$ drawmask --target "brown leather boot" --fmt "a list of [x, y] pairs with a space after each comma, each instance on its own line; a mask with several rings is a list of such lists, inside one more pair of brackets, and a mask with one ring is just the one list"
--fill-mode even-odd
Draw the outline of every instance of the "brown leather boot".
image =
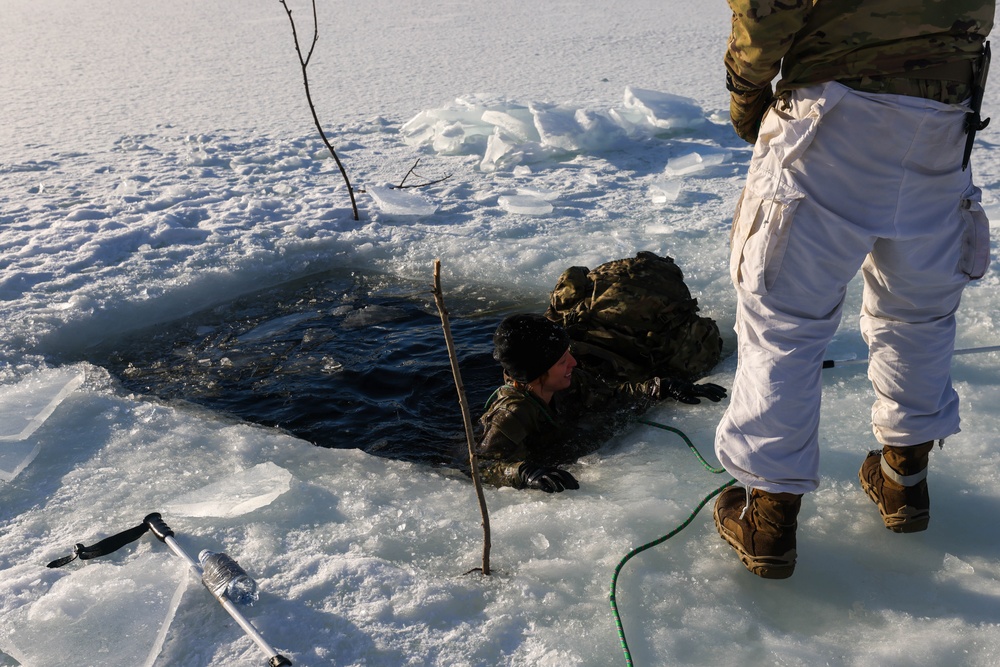
[[801, 503], [801, 495], [786, 493], [770, 493], [754, 488], [748, 498], [745, 488], [731, 487], [721, 493], [716, 502], [714, 514], [717, 529], [721, 537], [735, 549], [741, 561], [750, 572], [764, 578], [773, 579], [782, 579], [792, 576], [796, 560], [796, 540], [797, 516]]
[[935, 442], [931, 441], [917, 445], [905, 447], [884, 446], [882, 451], [874, 450], [869, 453], [859, 472], [861, 487], [876, 504], [886, 527], [894, 532], [907, 533], [922, 531], [927, 528], [929, 521], [929, 496], [926, 478], [930, 452]]

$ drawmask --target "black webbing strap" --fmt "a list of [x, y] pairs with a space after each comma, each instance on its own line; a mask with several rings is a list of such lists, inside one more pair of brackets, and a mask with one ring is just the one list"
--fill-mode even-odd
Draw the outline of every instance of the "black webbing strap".
[[72, 554], [55, 560], [47, 564], [50, 569], [60, 567], [76, 559], [87, 560], [99, 557], [113, 552], [143, 536], [150, 528], [147, 517], [141, 524], [122, 532], [104, 539], [90, 546], [86, 546], [81, 543], [76, 544]]

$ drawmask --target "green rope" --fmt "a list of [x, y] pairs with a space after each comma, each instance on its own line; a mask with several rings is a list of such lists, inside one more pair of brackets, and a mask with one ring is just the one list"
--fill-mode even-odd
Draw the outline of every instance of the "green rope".
[[[627, 666], [633, 667], [633, 662], [626, 638], [616, 599], [617, 580], [622, 569], [627, 562], [635, 556], [646, 550], [663, 543], [674, 536], [690, 524], [703, 507], [714, 497], [737, 482], [734, 478], [713, 491], [702, 500], [684, 522], [669, 533], [653, 541], [636, 548], [627, 553], [615, 568], [611, 582], [610, 591], [610, 604]], [[725, 472], [725, 468], [715, 468], [711, 467], [686, 435], [678, 429], [654, 422], [640, 419], [641, 423], [671, 431], [682, 437], [706, 469], [713, 473], [717, 474]]]

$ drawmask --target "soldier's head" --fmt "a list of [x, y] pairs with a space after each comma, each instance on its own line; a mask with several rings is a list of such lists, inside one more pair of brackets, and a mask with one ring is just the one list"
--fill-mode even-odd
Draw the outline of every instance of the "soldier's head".
[[569, 363], [563, 374], [567, 387], [570, 372], [576, 364], [569, 352], [570, 339], [562, 327], [541, 315], [533, 314], [514, 314], [505, 318], [498, 327], [494, 335], [494, 358], [500, 362], [506, 375], [513, 380], [526, 385], [534, 382], [546, 374], [567, 357]]

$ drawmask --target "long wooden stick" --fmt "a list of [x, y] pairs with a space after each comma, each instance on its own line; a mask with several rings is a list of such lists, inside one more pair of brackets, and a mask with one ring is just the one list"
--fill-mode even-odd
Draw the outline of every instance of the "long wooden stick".
[[475, 450], [472, 422], [459, 367], [447, 311], [445, 307], [440, 282], [440, 260], [436, 259], [434, 263], [434, 282], [433, 293], [441, 319], [459, 401], [462, 412], [468, 446], [471, 472], [481, 512], [484, 534], [482, 571], [484, 575], [490, 575], [489, 555], [491, 546], [490, 529], [488, 512], [479, 472], [478, 462]]

